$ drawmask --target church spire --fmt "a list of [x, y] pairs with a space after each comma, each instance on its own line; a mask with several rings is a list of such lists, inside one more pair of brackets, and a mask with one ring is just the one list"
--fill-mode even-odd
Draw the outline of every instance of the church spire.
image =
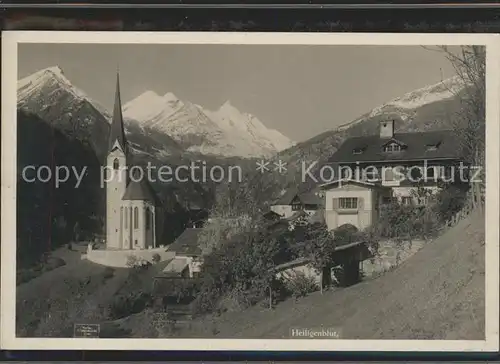
[[124, 131], [121, 100], [120, 94], [119, 73], [117, 70], [115, 98], [113, 113], [111, 124], [109, 142], [109, 151], [111, 151], [114, 146], [117, 141], [126, 155], [127, 152], [127, 144]]

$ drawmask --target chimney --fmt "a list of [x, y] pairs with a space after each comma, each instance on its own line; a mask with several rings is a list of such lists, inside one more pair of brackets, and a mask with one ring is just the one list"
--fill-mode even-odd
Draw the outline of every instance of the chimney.
[[389, 139], [393, 137], [394, 135], [394, 120], [390, 119], [392, 120], [385, 120], [380, 122], [380, 138], [385, 138]]

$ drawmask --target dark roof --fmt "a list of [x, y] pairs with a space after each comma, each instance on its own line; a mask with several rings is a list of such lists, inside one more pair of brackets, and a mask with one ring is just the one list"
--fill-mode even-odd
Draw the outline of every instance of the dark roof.
[[145, 178], [141, 178], [138, 182], [135, 179], [131, 179], [121, 200], [144, 200], [152, 202], [156, 206], [160, 206], [160, 201], [157, 196], [155, 192], [149, 183]]
[[[382, 138], [378, 135], [355, 137], [347, 139], [334, 154], [328, 162], [329, 164], [344, 163], [369, 162], [394, 161], [443, 159], [447, 158], [454, 159], [460, 159], [459, 143], [453, 130], [441, 130], [439, 131], [434, 131], [410, 133], [403, 133], [395, 134], [393, 140], [407, 146], [402, 151], [393, 153], [383, 152], [382, 146], [388, 142], [388, 138]], [[427, 146], [439, 144], [437, 150], [428, 150]], [[354, 154], [353, 149], [364, 149], [361, 154]]]
[[[290, 261], [276, 266], [272, 269], [276, 272], [280, 272], [289, 269], [310, 264], [313, 261], [309, 258], [305, 257], [300, 257]], [[367, 243], [363, 241], [358, 241], [354, 242], [351, 242], [343, 244], [338, 244], [335, 248], [335, 252], [349, 249], [354, 248], [360, 245], [364, 245]], [[304, 243], [307, 244], [307, 242]]]
[[199, 245], [199, 235], [203, 229], [199, 228], [187, 228], [173, 243], [168, 246], [168, 251], [172, 251], [176, 253], [176, 255], [198, 256], [202, 254], [202, 251]]
[[322, 205], [323, 203], [321, 198], [317, 195], [318, 191], [314, 190], [314, 191], [307, 192], [302, 194], [299, 194], [298, 196], [301, 202], [306, 205]]
[[292, 188], [287, 190], [284, 195], [279, 198], [273, 205], [290, 205], [297, 196], [302, 204], [317, 205], [322, 205], [322, 199], [316, 195], [317, 190], [313, 190], [308, 192], [299, 193], [296, 188]]
[[290, 205], [295, 197], [297, 196], [298, 192], [299, 191], [295, 188], [292, 188], [288, 190], [273, 204], [276, 205]]
[[278, 218], [282, 216], [277, 213], [271, 210], [267, 212], [262, 215], [265, 218]]
[[338, 187], [342, 187], [342, 185], [350, 184], [354, 184], [360, 186], [367, 187], [371, 189], [391, 189], [389, 188], [391, 187], [382, 185], [380, 181], [374, 182], [373, 183], [355, 179], [349, 179], [345, 178], [347, 179], [340, 179], [326, 183], [323, 184], [319, 186], [319, 188], [324, 189], [328, 189]]
[[273, 270], [276, 272], [280, 272], [284, 270], [293, 268], [306, 265], [311, 263], [313, 261], [309, 258], [301, 257], [298, 258], [293, 260], [279, 265], [275, 266]]
[[120, 94], [119, 75], [117, 74], [114, 108], [112, 118], [110, 130], [108, 150], [110, 153], [116, 140], [119, 143], [123, 151], [127, 154], [127, 143], [124, 130], [123, 121], [121, 99]]

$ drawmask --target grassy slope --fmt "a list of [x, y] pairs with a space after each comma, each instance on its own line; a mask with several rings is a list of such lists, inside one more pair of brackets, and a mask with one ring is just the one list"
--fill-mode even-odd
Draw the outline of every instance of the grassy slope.
[[16, 332], [18, 336], [47, 336], [58, 335], [61, 331], [72, 327], [73, 323], [90, 323], [99, 318], [101, 307], [106, 307], [112, 300], [116, 291], [121, 287], [127, 276], [127, 269], [115, 269], [113, 278], [105, 279], [103, 275], [105, 267], [85, 260], [80, 260], [80, 253], [67, 251], [62, 248], [52, 254], [62, 258], [66, 261], [66, 265], [48, 272], [26, 283], [19, 285], [16, 292]]
[[287, 338], [291, 327], [302, 328], [328, 327], [341, 329], [344, 339], [484, 339], [485, 318], [484, 259], [484, 216], [474, 215], [464, 220], [418, 252], [401, 266], [377, 279], [364, 282], [346, 289], [327, 292], [323, 295], [315, 293], [295, 303], [289, 300], [279, 305], [272, 311], [259, 307], [254, 307], [242, 313], [228, 313], [214, 320], [196, 323], [197, 330], [188, 336], [211, 336], [215, 326], [219, 338]]

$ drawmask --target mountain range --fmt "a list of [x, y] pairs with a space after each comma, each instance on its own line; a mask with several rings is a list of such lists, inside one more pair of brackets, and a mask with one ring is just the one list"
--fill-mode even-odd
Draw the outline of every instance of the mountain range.
[[[122, 106], [127, 136], [135, 155], [150, 160], [176, 162], [203, 158], [219, 164], [235, 158], [240, 162], [250, 157], [260, 157], [280, 159], [287, 163], [289, 183], [296, 183], [298, 170], [302, 161], [317, 161], [319, 166], [325, 163], [347, 137], [377, 133], [379, 121], [388, 118], [396, 119], [396, 132], [405, 132], [452, 128], [452, 117], [461, 110], [460, 95], [465, 88], [460, 79], [456, 76], [407, 93], [370, 110], [354, 120], [344, 124], [339, 120], [332, 120], [333, 125], [341, 125], [300, 143], [294, 143], [277, 131], [268, 128], [253, 115], [241, 112], [228, 101], [215, 111], [206, 109], [201, 106], [179, 98], [171, 92], [161, 95], [148, 90]], [[71, 83], [58, 66], [39, 71], [18, 81], [18, 109], [34, 114], [61, 131], [86, 141], [93, 147], [100, 160], [104, 157], [111, 116], [109, 111]]]
[[[451, 77], [440, 82], [414, 90], [387, 102], [363, 114], [359, 117], [334, 129], [327, 131], [283, 151], [277, 154], [275, 159], [279, 159], [287, 163], [290, 173], [286, 176], [287, 180], [285, 186], [297, 184], [297, 177], [300, 173], [299, 170], [302, 162], [316, 162], [317, 169], [325, 164], [345, 139], [350, 137], [377, 134], [380, 121], [390, 119], [395, 120], [396, 133], [450, 129], [454, 127], [453, 120], [462, 109], [461, 98], [465, 88], [464, 83], [457, 77]], [[306, 189], [312, 187], [307, 185], [301, 186]]]

